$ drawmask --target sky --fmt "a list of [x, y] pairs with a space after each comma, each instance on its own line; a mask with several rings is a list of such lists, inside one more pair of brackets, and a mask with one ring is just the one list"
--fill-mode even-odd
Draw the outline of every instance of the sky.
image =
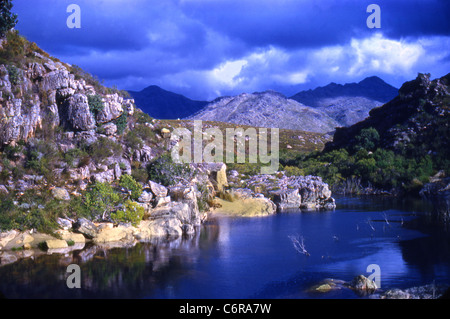
[[[16, 27], [22, 35], [62, 61], [79, 66], [103, 80], [105, 85], [127, 90], [141, 90], [150, 85], [157, 85], [164, 89], [198, 100], [212, 100], [221, 96], [274, 90], [290, 96], [300, 91], [326, 85], [331, 82], [342, 84], [361, 81], [366, 77], [376, 75], [395, 87], [415, 78], [419, 72], [430, 73], [433, 79], [450, 73], [450, 1], [444, 0], [244, 0], [13, 0], [13, 12], [17, 13], [19, 21]], [[367, 20], [373, 21], [372, 11], [366, 12], [369, 4], [377, 4], [380, 9], [380, 28], [368, 28]], [[73, 21], [73, 11], [66, 10], [71, 3], [80, 7], [80, 28], [68, 28], [67, 20]]]

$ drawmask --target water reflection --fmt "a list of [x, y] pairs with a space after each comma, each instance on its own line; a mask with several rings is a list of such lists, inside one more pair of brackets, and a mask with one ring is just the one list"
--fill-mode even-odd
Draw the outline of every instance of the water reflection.
[[[180, 238], [174, 240], [148, 244], [137, 244], [133, 247], [123, 248], [114, 248], [89, 245], [81, 250], [75, 250], [64, 255], [58, 254], [40, 254], [0, 267], [0, 292], [7, 298], [141, 298], [148, 295], [149, 291], [165, 290], [186, 275], [184, 271], [188, 265], [196, 263], [201, 250], [206, 248], [218, 238], [218, 227], [207, 227], [193, 236]], [[65, 285], [68, 274], [66, 270], [69, 264], [78, 264], [81, 269], [81, 289], [70, 289]]]
[[[357, 298], [356, 294], [345, 291], [334, 292], [330, 295], [308, 294], [307, 289], [328, 277], [350, 281], [355, 275], [364, 274], [369, 264], [379, 264], [382, 272], [382, 283], [384, 288], [404, 288], [433, 282], [450, 283], [450, 241], [447, 233], [437, 231], [436, 226], [427, 226], [427, 208], [421, 202], [384, 199], [343, 197], [338, 199], [338, 207], [334, 212], [306, 213], [292, 212], [265, 217], [249, 218], [221, 218], [209, 221], [193, 237], [137, 245], [125, 248], [90, 246], [64, 254], [38, 254], [4, 266], [0, 267], [0, 291], [6, 298], [253, 298]], [[78, 264], [81, 269], [81, 289], [69, 289], [66, 285], [68, 264]], [[309, 257], [296, 253], [288, 236], [298, 234], [304, 236]], [[409, 228], [421, 226], [422, 233]]]

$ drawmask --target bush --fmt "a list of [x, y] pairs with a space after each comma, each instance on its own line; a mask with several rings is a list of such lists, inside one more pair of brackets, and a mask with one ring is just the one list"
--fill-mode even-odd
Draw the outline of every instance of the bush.
[[134, 150], [141, 149], [144, 145], [144, 141], [138, 136], [134, 130], [130, 130], [124, 137], [124, 142], [126, 145]]
[[78, 161], [78, 165], [82, 162], [81, 159], [85, 158], [88, 154], [84, 151], [78, 148], [73, 148], [64, 153], [64, 161], [71, 167], [75, 167], [75, 161]]
[[361, 149], [365, 149], [371, 151], [373, 151], [377, 145], [379, 141], [380, 137], [378, 132], [375, 128], [371, 127], [369, 128], [360, 130], [360, 134], [355, 137], [356, 141], [354, 148], [357, 151]]
[[10, 0], [3, 0], [1, 1], [0, 14], [0, 36], [3, 37], [7, 31], [11, 30], [16, 25], [18, 21], [17, 18], [17, 14], [12, 13], [11, 10], [13, 6], [12, 1]]
[[21, 83], [21, 74], [19, 69], [13, 65], [8, 65], [7, 68], [9, 79], [12, 85], [17, 85]]
[[112, 186], [107, 183], [96, 182], [96, 183], [90, 186], [87, 191], [84, 197], [84, 203], [87, 210], [91, 212], [91, 216], [95, 219], [105, 219], [108, 213], [109, 215], [121, 201], [119, 194], [114, 190]]
[[146, 113], [143, 112], [139, 110], [136, 110], [133, 117], [135, 118], [137, 124], [142, 124], [149, 123], [152, 121], [152, 117]]
[[119, 135], [123, 134], [123, 133], [127, 126], [127, 119], [128, 115], [127, 112], [123, 112], [121, 116], [114, 121], [114, 125], [115, 124], [117, 128], [117, 132]]
[[141, 196], [143, 189], [142, 185], [135, 180], [132, 176], [128, 175], [122, 175], [120, 178], [119, 185], [131, 191], [131, 199], [136, 200]]
[[286, 176], [290, 177], [291, 176], [304, 176], [304, 171], [301, 169], [297, 167], [293, 166], [285, 166], [284, 169]]
[[187, 183], [194, 177], [194, 173], [188, 164], [180, 164], [172, 162], [171, 153], [165, 153], [160, 157], [149, 164], [147, 168], [148, 174], [149, 179], [153, 181], [161, 184], [167, 186], [174, 185], [179, 182]]
[[123, 150], [122, 145], [106, 137], [99, 137], [96, 142], [92, 143], [91, 145], [86, 147], [86, 151], [92, 158], [92, 159], [98, 163], [100, 163], [106, 159], [113, 156], [117, 156], [118, 157], [122, 155]]
[[128, 200], [124, 203], [123, 210], [118, 210], [112, 213], [111, 214], [111, 218], [115, 223], [119, 223], [121, 222], [126, 223], [130, 222], [133, 226], [136, 226], [142, 219], [144, 215], [144, 208], [137, 203], [130, 200]]
[[102, 99], [103, 98], [99, 95], [97, 94], [95, 95], [88, 95], [88, 102], [89, 108], [94, 117], [95, 118], [99, 112], [100, 112], [103, 110], [104, 106]]

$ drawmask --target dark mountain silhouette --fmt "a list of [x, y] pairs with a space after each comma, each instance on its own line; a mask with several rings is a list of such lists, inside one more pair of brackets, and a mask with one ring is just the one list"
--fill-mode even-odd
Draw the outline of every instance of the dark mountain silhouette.
[[186, 117], [197, 112], [205, 106], [209, 102], [203, 101], [198, 101], [192, 100], [182, 95], [167, 91], [155, 85], [152, 85], [138, 92], [136, 91], [128, 91], [135, 101], [137, 107], [154, 118], [161, 119], [177, 119]]
[[318, 107], [324, 106], [322, 102], [325, 98], [349, 97], [361, 97], [385, 103], [393, 99], [398, 93], [398, 89], [388, 84], [378, 77], [376, 76], [371, 76], [357, 83], [350, 83], [342, 85], [333, 82], [325, 86], [300, 92], [292, 96], [291, 98], [301, 103], [309, 106]]

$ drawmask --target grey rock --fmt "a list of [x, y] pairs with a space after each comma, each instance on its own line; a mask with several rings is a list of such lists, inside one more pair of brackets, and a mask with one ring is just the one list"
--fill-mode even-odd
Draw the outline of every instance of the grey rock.
[[105, 183], [106, 182], [110, 183], [114, 181], [115, 179], [115, 171], [112, 169], [108, 169], [108, 170], [101, 172], [92, 174], [91, 176], [91, 180], [95, 182]]
[[278, 210], [293, 209], [299, 208], [302, 202], [302, 199], [299, 193], [299, 188], [294, 188], [296, 189], [288, 189], [272, 191], [269, 193], [272, 197], [273, 201], [277, 206]]
[[104, 124], [102, 127], [106, 135], [110, 136], [115, 134], [117, 131], [117, 126], [113, 123], [106, 123], [108, 124]]
[[84, 218], [80, 218], [73, 226], [76, 231], [88, 237], [89, 238], [93, 238], [97, 236], [100, 230], [93, 222], [88, 220]]
[[353, 289], [366, 291], [371, 292], [375, 291], [378, 288], [374, 281], [373, 281], [362, 275], [359, 275], [354, 278], [350, 284], [350, 285]]
[[165, 187], [164, 186], [152, 181], [148, 181], [149, 187], [153, 194], [154, 195], [157, 197], [166, 197], [168, 193], [168, 189]]
[[65, 188], [56, 187], [52, 189], [52, 194], [55, 199], [67, 201], [70, 200], [70, 196], [68, 192]]
[[69, 85], [69, 73], [67, 70], [63, 69], [64, 70], [55, 70], [51, 72], [44, 74], [42, 80], [42, 90], [47, 91], [48, 91], [67, 88]]
[[116, 94], [106, 95], [103, 99], [103, 109], [98, 113], [96, 118], [98, 123], [106, 123], [116, 119], [122, 115], [124, 111], [122, 104], [123, 98]]
[[92, 114], [90, 111], [88, 101], [86, 95], [77, 93], [69, 97], [65, 106], [67, 107], [67, 120], [70, 125], [72, 129], [76, 130], [87, 131], [94, 129], [96, 126], [96, 124]]
[[148, 189], [144, 189], [140, 197], [139, 196], [138, 202], [145, 203], [150, 203], [153, 198], [153, 196], [151, 192], [152, 191]]

